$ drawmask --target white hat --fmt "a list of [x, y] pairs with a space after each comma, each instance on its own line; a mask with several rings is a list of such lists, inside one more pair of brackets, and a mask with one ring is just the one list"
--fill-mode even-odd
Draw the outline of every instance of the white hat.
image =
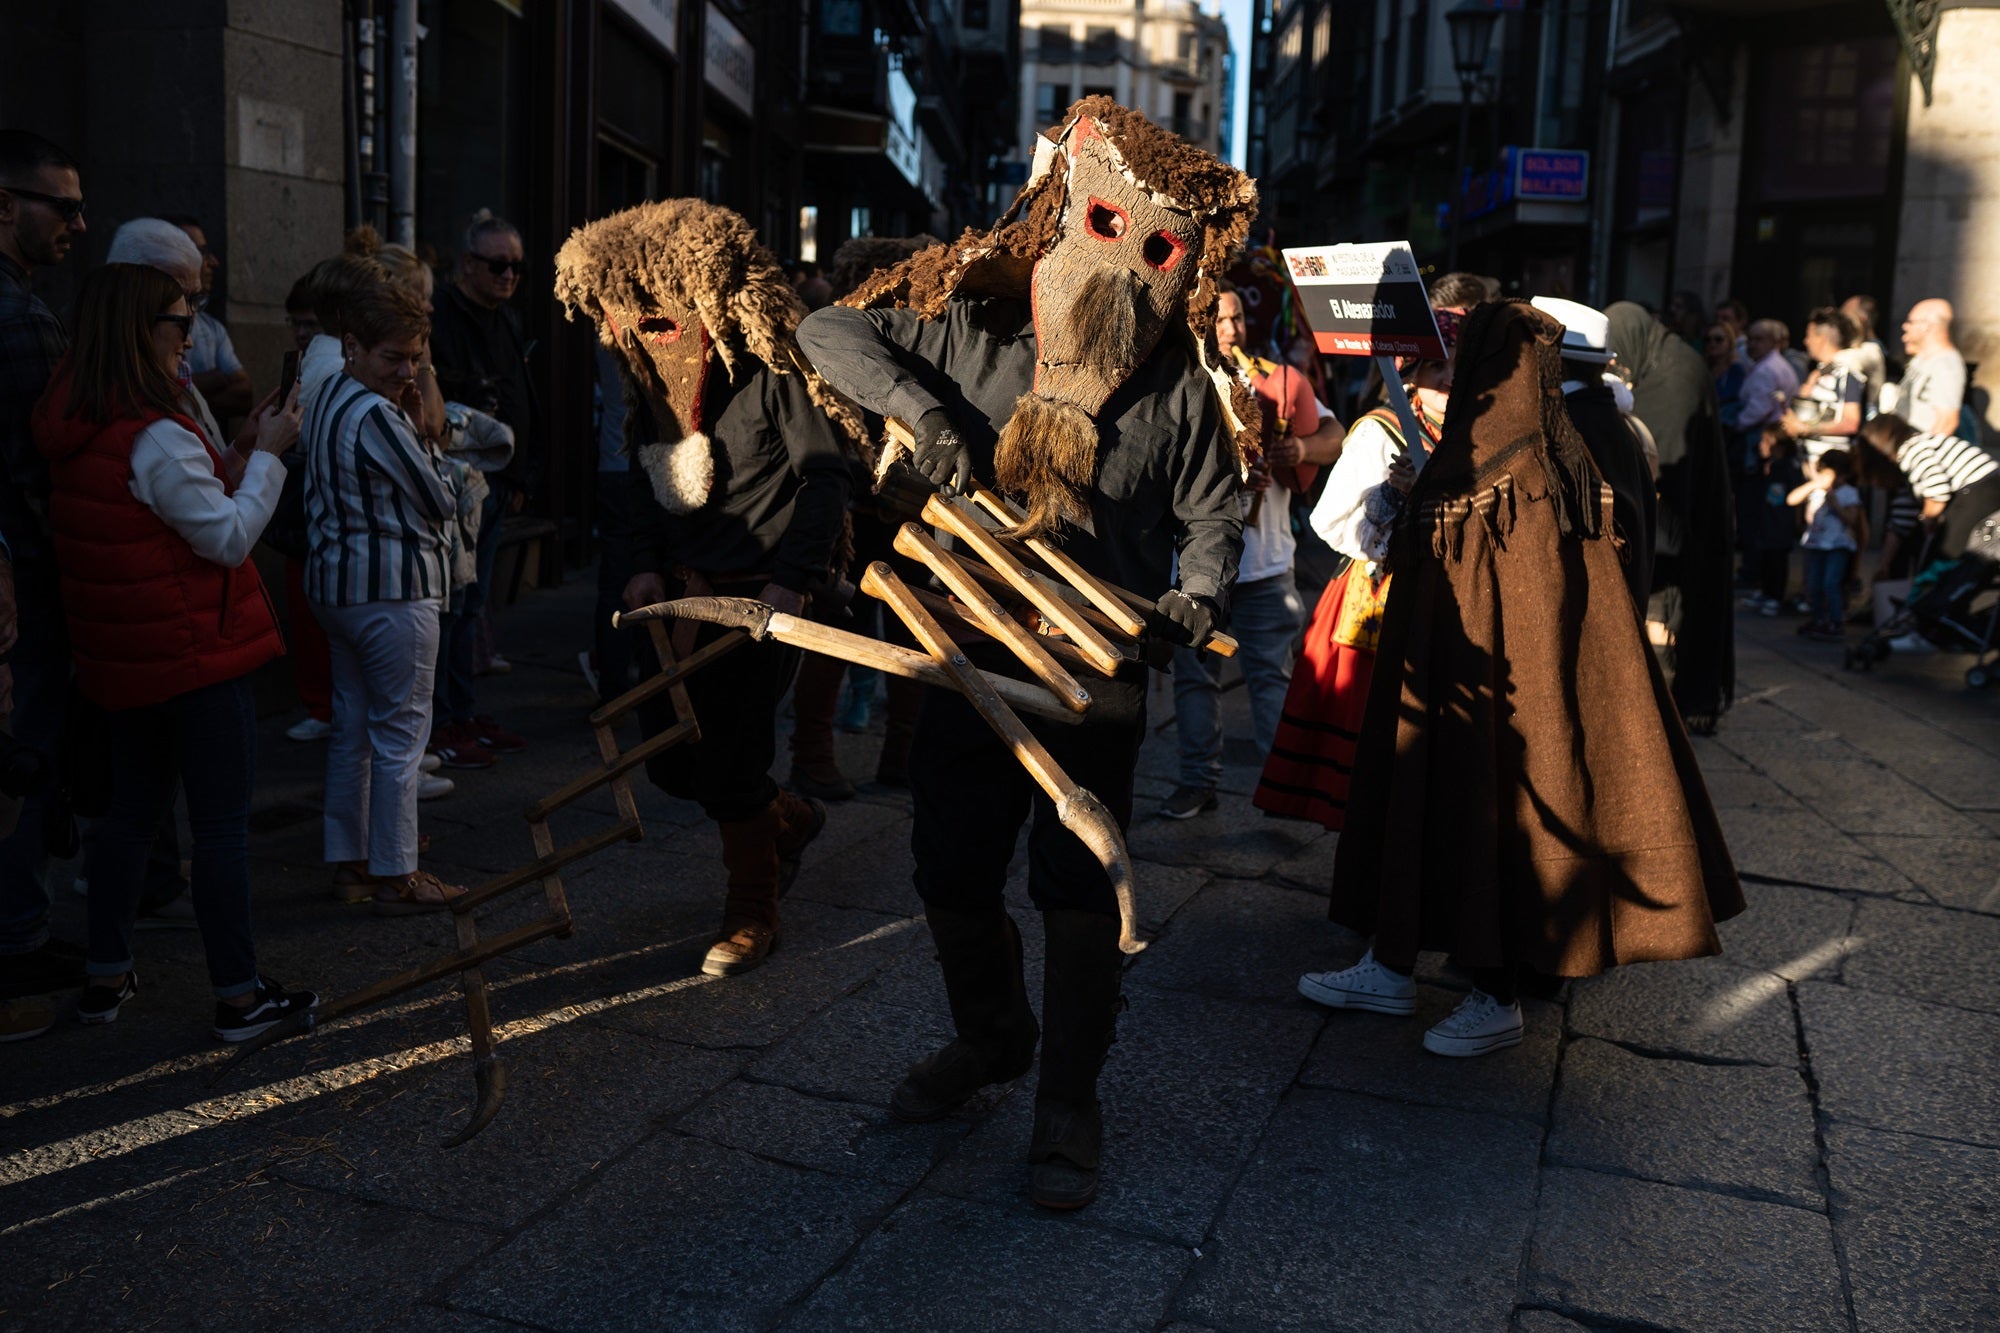
[[1613, 360], [1608, 341], [1609, 329], [1607, 316], [1602, 312], [1577, 302], [1561, 298], [1537, 296], [1531, 300], [1532, 306], [1558, 320], [1564, 327], [1562, 354], [1564, 358], [1592, 364], [1606, 364]]

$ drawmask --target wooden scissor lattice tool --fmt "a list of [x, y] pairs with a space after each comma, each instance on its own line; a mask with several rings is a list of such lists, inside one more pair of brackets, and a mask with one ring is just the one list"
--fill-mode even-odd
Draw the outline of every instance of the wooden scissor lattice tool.
[[[1089, 847], [1111, 879], [1121, 921], [1120, 947], [1127, 953], [1139, 952], [1131, 860], [1117, 822], [1099, 798], [1070, 779], [1015, 710], [1070, 724], [1079, 721], [1092, 704], [1087, 680], [1114, 675], [1124, 664], [1149, 657], [1147, 614], [1153, 602], [1098, 579], [1046, 541], [1016, 535], [1023, 516], [1005, 498], [977, 489], [968, 498], [932, 493], [921, 502], [921, 518], [956, 547], [948, 552], [922, 524], [906, 521], [895, 536], [896, 551], [921, 564], [950, 595], [913, 589], [883, 561], [869, 565], [859, 586], [893, 610], [922, 648], [921, 653], [791, 615], [752, 599], [720, 597], [682, 598], [624, 614], [621, 621], [698, 620], [740, 628], [759, 641], [769, 639], [961, 692], [1054, 803], [1059, 821]], [[989, 673], [973, 666], [945, 625], [1002, 643], [1026, 669], [1035, 683]], [[1232, 657], [1237, 645], [1226, 635], [1214, 634], [1200, 647]]]
[[[497, 1056], [483, 964], [549, 937], [567, 938], [574, 929], [561, 872], [564, 867], [623, 841], [641, 841], [643, 830], [629, 782], [630, 773], [667, 748], [700, 738], [699, 726], [684, 685], [689, 675], [750, 640], [746, 634], [730, 633], [677, 661], [663, 623], [648, 626], [661, 668], [655, 675], [590, 715], [602, 764], [525, 809], [536, 858], [466, 892], [449, 904], [458, 936], [458, 951], [323, 1003], [316, 1012], [300, 1015], [243, 1045], [210, 1076], [213, 1085], [246, 1057], [274, 1043], [312, 1030], [334, 1019], [372, 1007], [405, 992], [456, 975], [464, 996], [477, 1096], [470, 1122], [444, 1146], [461, 1145], [485, 1128], [499, 1111], [506, 1089], [506, 1070]], [[615, 824], [557, 848], [548, 821], [558, 811], [608, 784], [620, 818]], [[475, 912], [498, 899], [535, 884], [541, 885], [547, 912], [497, 935], [482, 938]], [[674, 716], [673, 723], [630, 750], [621, 751], [613, 728], [647, 701], [665, 693]]]

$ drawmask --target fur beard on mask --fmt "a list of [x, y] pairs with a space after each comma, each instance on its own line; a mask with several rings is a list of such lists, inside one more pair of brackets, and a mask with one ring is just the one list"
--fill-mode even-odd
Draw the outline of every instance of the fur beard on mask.
[[660, 504], [671, 514], [686, 514], [697, 510], [707, 502], [714, 481], [715, 467], [709, 440], [705, 433], [698, 432], [672, 444], [656, 443], [642, 445], [638, 451], [638, 459]]
[[1091, 513], [1088, 493], [1095, 475], [1099, 431], [1093, 418], [1077, 405], [1034, 394], [1023, 394], [999, 437], [995, 457], [996, 480], [1003, 490], [1025, 496], [1028, 515], [1018, 535], [1028, 537], [1044, 535], [1064, 521], [1081, 526], [1088, 523]]

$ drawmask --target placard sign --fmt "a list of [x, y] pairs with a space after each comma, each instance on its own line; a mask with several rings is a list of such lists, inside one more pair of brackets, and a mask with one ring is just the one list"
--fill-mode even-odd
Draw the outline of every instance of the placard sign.
[[1421, 276], [1407, 241], [1282, 250], [1301, 312], [1313, 332], [1318, 351], [1331, 355], [1410, 356], [1430, 360], [1444, 360], [1445, 350]]

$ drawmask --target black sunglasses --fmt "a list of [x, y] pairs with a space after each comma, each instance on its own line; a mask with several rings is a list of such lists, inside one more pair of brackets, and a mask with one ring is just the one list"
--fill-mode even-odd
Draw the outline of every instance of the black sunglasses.
[[484, 263], [493, 276], [498, 277], [511, 272], [518, 276], [524, 275], [526, 267], [525, 260], [511, 260], [474, 254], [472, 257]]
[[0, 185], [3, 189], [19, 197], [38, 201], [56, 211], [65, 223], [73, 223], [85, 213], [86, 204], [82, 198], [68, 198], [51, 195], [10, 185]]
[[194, 318], [193, 314], [178, 314], [165, 313], [154, 316], [154, 323], [165, 322], [175, 324], [180, 330], [184, 337], [191, 335]]

